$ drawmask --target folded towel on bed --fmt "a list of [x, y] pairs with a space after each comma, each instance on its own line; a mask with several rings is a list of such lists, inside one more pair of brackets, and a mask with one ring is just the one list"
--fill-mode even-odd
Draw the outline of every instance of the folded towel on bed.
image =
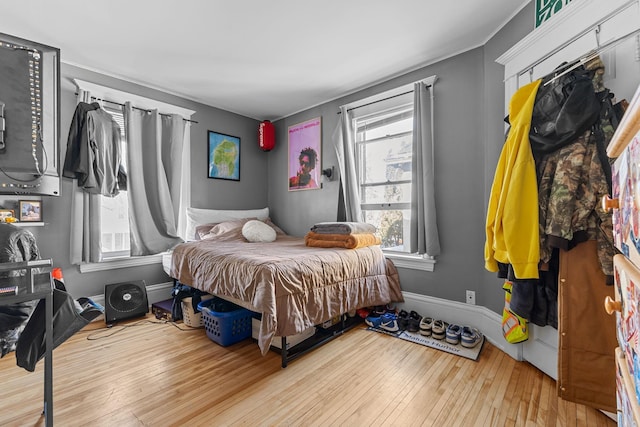
[[323, 222], [317, 223], [311, 228], [312, 232], [323, 234], [356, 234], [375, 233], [376, 227], [368, 223], [356, 222]]
[[353, 249], [375, 245], [380, 245], [381, 241], [380, 238], [371, 233], [359, 234], [321, 234], [313, 232], [309, 232], [305, 237], [305, 245], [312, 247], [322, 247], [327, 248], [338, 247], [342, 248]]

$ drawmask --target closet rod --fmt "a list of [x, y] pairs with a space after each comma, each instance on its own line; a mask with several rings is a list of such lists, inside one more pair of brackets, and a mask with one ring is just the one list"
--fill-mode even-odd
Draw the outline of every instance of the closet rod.
[[557, 79], [573, 70], [578, 67], [594, 59], [601, 53], [611, 48], [616, 46], [627, 39], [640, 33], [640, 29], [637, 29], [621, 37], [603, 45], [596, 50], [592, 51], [581, 58], [573, 64], [566, 69], [561, 72], [545, 83], [545, 86], [551, 83]]
[[595, 25], [576, 35], [529, 65], [523, 68], [518, 72], [513, 74], [504, 80], [505, 81], [515, 76], [519, 76], [527, 70], [531, 70], [532, 69], [571, 44], [585, 35], [593, 31], [597, 31], [601, 25], [631, 6], [638, 3], [639, 0], [631, 0], [606, 16], [599, 22]]
[[[97, 101], [101, 101], [106, 102], [124, 107], [126, 105], [121, 103], [105, 99], [102, 99], [97, 97], [91, 96], [91, 99]], [[133, 108], [141, 111], [150, 112], [153, 110], [150, 110], [133, 106], [131, 107]], [[183, 118], [184, 121], [193, 123], [198, 124], [198, 122], [189, 119]], [[160, 113], [159, 112], [160, 115], [165, 116], [171, 116], [170, 114]], [[75, 94], [78, 95], [78, 93]]]

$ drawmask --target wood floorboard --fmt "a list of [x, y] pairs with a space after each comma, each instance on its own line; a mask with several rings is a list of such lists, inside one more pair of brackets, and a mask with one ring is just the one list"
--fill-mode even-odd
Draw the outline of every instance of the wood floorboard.
[[[151, 315], [108, 329], [96, 321], [54, 350], [54, 420], [56, 426], [237, 426], [419, 425], [426, 426], [616, 426], [615, 422], [597, 410], [560, 399], [556, 391], [556, 382], [526, 362], [517, 362], [487, 342], [477, 362], [357, 327], [281, 369], [279, 353], [271, 352], [262, 357], [255, 341], [249, 340], [224, 348], [209, 340], [204, 330], [157, 321]], [[38, 363], [34, 374], [17, 367], [12, 352], [0, 360], [0, 426], [42, 426], [43, 362]]]

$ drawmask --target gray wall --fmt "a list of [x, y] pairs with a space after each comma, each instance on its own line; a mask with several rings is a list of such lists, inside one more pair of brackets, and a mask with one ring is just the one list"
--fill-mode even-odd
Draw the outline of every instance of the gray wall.
[[[321, 190], [288, 192], [287, 127], [321, 115], [323, 136], [322, 167], [337, 165], [332, 136], [338, 122], [337, 106], [436, 74], [438, 78], [435, 88], [436, 151], [435, 156], [437, 171], [436, 194], [442, 251], [434, 272], [400, 269], [402, 287], [406, 291], [464, 302], [465, 289], [476, 290], [476, 302], [497, 312], [502, 311], [503, 299], [500, 280], [483, 268], [484, 223], [487, 200], [495, 166], [504, 138], [502, 120], [504, 113], [503, 69], [494, 60], [533, 29], [533, 4], [529, 4], [485, 45], [367, 89], [275, 122], [277, 145], [270, 153], [261, 152], [257, 143], [258, 121], [66, 64], [62, 68], [61, 146], [63, 153], [71, 119], [76, 103], [74, 77], [170, 103], [197, 111], [191, 131], [192, 147], [192, 206], [201, 208], [246, 209], [270, 206], [272, 219], [290, 234], [301, 236], [316, 222], [336, 219], [339, 181], [324, 182]], [[37, 238], [42, 257], [52, 258], [56, 266], [62, 267], [67, 287], [74, 296], [99, 295], [107, 283], [144, 279], [149, 284], [169, 281], [159, 265], [81, 274], [69, 261], [69, 246], [71, 181], [63, 179], [61, 197], [44, 197], [43, 206], [46, 226], [29, 228]], [[213, 130], [241, 137], [241, 178], [240, 182], [208, 179], [206, 162], [207, 130]]]
[[[69, 128], [76, 103], [75, 86], [71, 79], [77, 78], [169, 103], [196, 111], [192, 118], [198, 124], [192, 124], [191, 135], [191, 146], [192, 206], [201, 208], [238, 209], [261, 208], [267, 206], [267, 185], [265, 181], [267, 166], [265, 155], [258, 147], [257, 138], [258, 121], [127, 82], [68, 65], [61, 64], [61, 162], [63, 162]], [[144, 279], [147, 284], [163, 283], [170, 280], [159, 265], [148, 266], [81, 274], [75, 266], [70, 265], [69, 250], [71, 180], [63, 178], [60, 197], [43, 197], [43, 213], [45, 227], [29, 227], [36, 238], [42, 258], [52, 258], [55, 266], [62, 268], [66, 287], [76, 297], [83, 296], [102, 295], [105, 284]], [[212, 130], [240, 137], [241, 141], [241, 181], [207, 179], [207, 130]]]
[[495, 59], [533, 29], [533, 5], [528, 5], [484, 46], [455, 56], [378, 85], [310, 109], [276, 122], [277, 147], [268, 156], [269, 203], [274, 221], [291, 234], [303, 236], [315, 222], [336, 220], [339, 181], [325, 182], [322, 189], [288, 193], [287, 184], [287, 127], [317, 116], [322, 116], [323, 137], [322, 167], [337, 165], [332, 136], [338, 123], [338, 106], [433, 75], [439, 76], [435, 87], [435, 146], [437, 215], [442, 249], [433, 273], [409, 269], [400, 269], [402, 289], [406, 291], [463, 302], [467, 289], [476, 291], [476, 303], [500, 313], [505, 302], [500, 282], [494, 274], [485, 271], [483, 255], [486, 205], [495, 167], [504, 139], [504, 100], [503, 67], [495, 63]]

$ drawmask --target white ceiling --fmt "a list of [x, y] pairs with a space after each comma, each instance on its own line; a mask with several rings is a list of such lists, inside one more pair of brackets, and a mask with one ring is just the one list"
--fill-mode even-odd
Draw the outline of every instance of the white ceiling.
[[303, 0], [110, 0], [102, 1], [70, 0], [24, 0], [3, 2], [0, 8], [0, 32], [59, 48], [63, 62], [118, 77], [259, 120], [281, 118], [410, 71], [483, 44], [530, 0], [325, 0], [312, 2]]

